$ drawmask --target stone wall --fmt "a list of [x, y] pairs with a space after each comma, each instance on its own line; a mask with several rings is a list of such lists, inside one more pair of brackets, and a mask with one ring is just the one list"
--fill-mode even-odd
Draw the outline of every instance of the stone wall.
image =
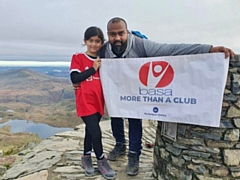
[[162, 122], [158, 122], [155, 146], [154, 149], [154, 163], [153, 174], [156, 179], [161, 179], [163, 178], [169, 180], [233, 180], [240, 179], [240, 140], [239, 136], [240, 126], [240, 55], [236, 55], [235, 58], [230, 60], [228, 76], [223, 99], [222, 108], [221, 124], [219, 128], [182, 124], [177, 124], [177, 137], [175, 142], [167, 139], [163, 136], [161, 136], [161, 130]]

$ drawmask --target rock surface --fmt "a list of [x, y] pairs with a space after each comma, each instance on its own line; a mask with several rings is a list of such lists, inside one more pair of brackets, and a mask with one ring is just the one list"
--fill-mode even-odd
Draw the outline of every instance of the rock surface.
[[[92, 177], [86, 177], [81, 166], [81, 158], [83, 151], [83, 144], [84, 130], [85, 126], [82, 124], [77, 127], [75, 131], [59, 133], [43, 141], [33, 149], [25, 150], [18, 154], [23, 158], [20, 162], [16, 163], [13, 167], [6, 171], [1, 179], [4, 180], [9, 180], [13, 179], [22, 180], [78, 180], [90, 179], [99, 180], [105, 179], [98, 172]], [[127, 154], [123, 156], [118, 160], [114, 162], [109, 160], [109, 162], [113, 169], [117, 172], [117, 176], [116, 180], [149, 180], [154, 179], [152, 174], [153, 158], [153, 149], [145, 146], [146, 141], [154, 144], [157, 125], [156, 121], [143, 120], [143, 136], [142, 140], [143, 144], [143, 149], [140, 158], [140, 165], [139, 174], [136, 176], [127, 176], [125, 172], [127, 164]], [[101, 127], [102, 131], [104, 152], [107, 155], [109, 151], [113, 149], [115, 142], [112, 136], [110, 125], [110, 121], [101, 121]], [[97, 168], [96, 159], [93, 158], [94, 167]], [[125, 129], [126, 137], [128, 137], [128, 128]], [[125, 125], [127, 127], [127, 120]]]

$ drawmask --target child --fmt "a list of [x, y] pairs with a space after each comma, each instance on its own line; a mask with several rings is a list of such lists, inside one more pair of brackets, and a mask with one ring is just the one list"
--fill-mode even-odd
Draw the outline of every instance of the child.
[[84, 42], [87, 47], [87, 51], [84, 53], [74, 54], [72, 58], [70, 70], [70, 74], [71, 80], [73, 84], [80, 83], [79, 87], [75, 90], [76, 100], [76, 105], [77, 115], [81, 117], [86, 126], [85, 128], [84, 149], [84, 154], [82, 157], [82, 165], [85, 170], [86, 176], [94, 176], [94, 169], [92, 164], [91, 153], [92, 149], [93, 149], [97, 159], [98, 169], [101, 173], [106, 179], [113, 179], [116, 177], [116, 173], [110, 166], [106, 158], [103, 153], [102, 141], [102, 137], [101, 130], [99, 124], [101, 118], [104, 113], [104, 100], [101, 83], [99, 75], [99, 68], [101, 64], [101, 60], [97, 56], [99, 49], [103, 45], [104, 41], [104, 36], [102, 31], [97, 27], [89, 27], [84, 34]]

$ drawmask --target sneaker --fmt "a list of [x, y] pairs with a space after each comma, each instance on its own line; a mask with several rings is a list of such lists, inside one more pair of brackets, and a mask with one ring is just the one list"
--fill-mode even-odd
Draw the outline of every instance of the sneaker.
[[103, 176], [104, 178], [108, 179], [112, 179], [116, 178], [116, 173], [110, 166], [105, 156], [102, 160], [97, 160], [98, 168], [98, 169]]
[[128, 163], [126, 171], [127, 175], [132, 176], [134, 176], [138, 174], [139, 166], [139, 155], [137, 153], [129, 152], [128, 157]]
[[113, 150], [109, 153], [107, 157], [108, 159], [108, 160], [112, 161], [116, 161], [119, 156], [120, 158], [120, 156], [125, 154], [126, 152], [126, 145], [122, 143], [116, 143], [116, 144]]
[[82, 156], [82, 167], [83, 167], [85, 171], [85, 175], [88, 176], [93, 176], [95, 173], [95, 169], [93, 168], [91, 156], [89, 155], [84, 155], [86, 156]]

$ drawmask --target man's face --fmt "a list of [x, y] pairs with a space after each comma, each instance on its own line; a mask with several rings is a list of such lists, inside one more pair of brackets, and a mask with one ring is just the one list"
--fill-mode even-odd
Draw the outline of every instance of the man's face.
[[120, 53], [122, 53], [126, 48], [128, 35], [128, 31], [127, 31], [125, 23], [122, 21], [115, 23], [110, 23], [108, 26], [108, 38], [111, 45], [115, 52]]

